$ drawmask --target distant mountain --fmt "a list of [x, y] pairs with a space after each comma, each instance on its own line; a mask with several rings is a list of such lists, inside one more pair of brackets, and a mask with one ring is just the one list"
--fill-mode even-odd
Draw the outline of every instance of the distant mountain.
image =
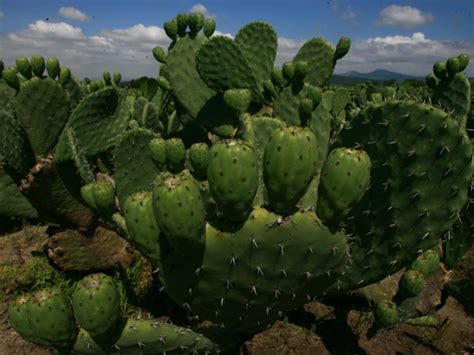
[[351, 71], [338, 75], [344, 77], [354, 78], [367, 80], [380, 81], [395, 80], [400, 82], [409, 79], [413, 79], [424, 80], [424, 78], [420, 77], [403, 74], [381, 69], [378, 69], [368, 73], [362, 73], [355, 71]]

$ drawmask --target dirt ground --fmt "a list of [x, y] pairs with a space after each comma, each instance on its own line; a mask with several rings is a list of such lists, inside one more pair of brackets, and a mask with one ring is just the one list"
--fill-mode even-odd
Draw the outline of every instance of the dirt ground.
[[[439, 319], [439, 326], [418, 326], [403, 324], [381, 331], [369, 339], [368, 333], [373, 321], [370, 309], [370, 299], [376, 299], [379, 295], [393, 292], [393, 288], [397, 283], [397, 275], [378, 286], [349, 296], [331, 300], [324, 300], [324, 304], [315, 302], [307, 304], [303, 308], [290, 313], [286, 319], [275, 323], [273, 327], [243, 342], [234, 354], [338, 354], [396, 355], [401, 354], [442, 354], [463, 355], [474, 354], [474, 317], [467, 314], [460, 303], [442, 291], [442, 286], [446, 280], [462, 276], [474, 275], [474, 248], [461, 264], [455, 270], [447, 271], [442, 268], [428, 279], [427, 287], [417, 306], [420, 313], [434, 315]], [[18, 265], [26, 263], [36, 254], [42, 252], [46, 240], [50, 238], [45, 227], [29, 227], [12, 235], [0, 236], [0, 274], [4, 265]], [[21, 339], [9, 325], [7, 319], [7, 306], [14, 298], [6, 283], [0, 286], [0, 354], [10, 355], [37, 354], [52, 354], [48, 350], [38, 347]]]

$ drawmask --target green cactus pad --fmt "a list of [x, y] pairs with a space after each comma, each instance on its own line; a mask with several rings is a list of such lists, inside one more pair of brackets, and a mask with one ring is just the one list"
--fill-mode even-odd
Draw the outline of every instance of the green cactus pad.
[[81, 196], [80, 190], [82, 185], [81, 179], [77, 173], [77, 169], [73, 162], [59, 164], [51, 157], [39, 160], [22, 182], [21, 187], [21, 191], [27, 198], [38, 212], [41, 220], [62, 224], [71, 224], [82, 227], [86, 227], [94, 220], [93, 212], [87, 207]]
[[1, 162], [1, 156], [0, 159], [0, 201], [3, 201], [0, 205], [0, 216], [5, 217], [15, 217], [38, 218], [38, 213], [36, 210], [21, 192], [12, 177], [8, 173]]
[[263, 175], [266, 189], [270, 204], [277, 213], [282, 213], [286, 214], [294, 211], [299, 200], [305, 193], [317, 169], [317, 144], [315, 135], [307, 128], [293, 127], [277, 129], [272, 135], [265, 149], [263, 165]]
[[115, 149], [113, 158], [115, 169], [113, 176], [116, 186], [116, 193], [121, 204], [126, 198], [136, 192], [151, 190], [151, 185], [156, 175], [161, 172], [163, 167], [157, 166], [152, 157], [148, 149], [151, 140], [158, 137], [153, 132], [143, 129], [136, 129], [126, 133], [121, 140]]
[[271, 72], [272, 72], [278, 44], [277, 41], [277, 35], [272, 26], [264, 22], [259, 21], [257, 22], [252, 22], [246, 25], [239, 30], [235, 38], [235, 42], [240, 49], [242, 54], [245, 58], [251, 68], [259, 87], [263, 87], [263, 82], [271, 78]]
[[471, 85], [469, 80], [464, 73], [460, 73], [439, 82], [438, 86], [435, 88], [432, 100], [434, 104], [439, 104], [447, 112], [456, 119], [463, 125], [466, 125], [467, 117], [471, 107]]
[[160, 276], [167, 293], [181, 306], [205, 319], [248, 332], [263, 329], [279, 317], [279, 312], [284, 312], [307, 302], [323, 293], [328, 285], [333, 282], [346, 258], [346, 238], [340, 233], [333, 234], [319, 223], [313, 212], [299, 212], [287, 218], [283, 218], [263, 209], [255, 209], [243, 225], [225, 230], [210, 226], [206, 228], [205, 250], [197, 253], [182, 253], [175, 251], [167, 255], [162, 264]]
[[200, 330], [196, 331], [157, 321], [140, 319], [141, 320], [129, 319], [114, 336], [103, 343], [98, 342], [89, 335], [85, 330], [81, 329], [78, 335], [77, 340], [74, 346], [74, 352], [78, 354], [95, 354], [93, 355], [118, 354], [130, 355], [139, 354], [193, 354], [216, 353], [219, 349], [218, 345], [204, 335], [202, 335]]
[[460, 219], [457, 220], [450, 231], [443, 237], [443, 263], [450, 268], [452, 268], [457, 264], [462, 261], [464, 257], [474, 244], [474, 197], [474, 190], [471, 186], [469, 193], [469, 200], [460, 212]]
[[374, 311], [374, 316], [375, 320], [380, 326], [385, 327], [391, 326], [395, 324], [399, 321], [399, 316], [397, 306], [395, 303], [389, 300], [383, 300], [376, 303]]
[[160, 244], [159, 239], [160, 235], [160, 231], [154, 216], [152, 202], [151, 192], [147, 191], [148, 192], [138, 192], [128, 197], [123, 205], [123, 210], [126, 222], [126, 226], [130, 236], [129, 240], [140, 253], [150, 261], [153, 266], [159, 265], [161, 255], [160, 252]]
[[189, 148], [188, 152], [188, 156], [192, 175], [198, 180], [207, 180], [207, 170], [209, 162], [209, 146], [205, 143], [195, 143]]
[[32, 298], [30, 294], [28, 295], [24, 295], [17, 297], [13, 303], [9, 306], [8, 311], [8, 320], [12, 328], [25, 340], [41, 346], [51, 346], [50, 342], [45, 340], [41, 338], [41, 334], [36, 333], [32, 323], [33, 320], [30, 313]]
[[95, 204], [99, 213], [109, 218], [116, 212], [115, 201], [115, 188], [113, 183], [109, 180], [102, 180], [95, 183], [93, 189], [92, 188]]
[[442, 111], [427, 105], [410, 102], [388, 101], [381, 105], [369, 106], [351, 121], [351, 126], [341, 131], [340, 144], [347, 147], [359, 147], [368, 153], [372, 163], [371, 186], [360, 203], [356, 205], [346, 221], [345, 230], [354, 237], [351, 252], [353, 262], [348, 268], [340, 286], [346, 288], [353, 288], [376, 282], [408, 265], [413, 262], [418, 252], [432, 248], [443, 234], [447, 232], [457, 218], [458, 213], [466, 202], [471, 179], [471, 144], [457, 122]]
[[370, 158], [365, 151], [352, 149], [340, 148], [336, 148], [331, 152], [327, 158], [321, 173], [321, 181], [319, 189], [317, 211], [319, 217], [324, 220], [340, 219], [349, 213], [353, 205], [360, 201], [364, 194], [370, 183], [370, 166], [371, 168]]
[[300, 116], [300, 104], [302, 100], [311, 96], [314, 90], [314, 87], [308, 84], [298, 83], [294, 83], [284, 88], [279, 94], [275, 102], [274, 109], [274, 116], [284, 121], [288, 125], [301, 126], [303, 122]]
[[246, 219], [251, 209], [258, 185], [258, 179], [257, 156], [253, 148], [244, 142], [236, 140], [224, 140], [216, 143], [212, 146], [209, 152], [209, 162], [207, 174], [211, 193], [217, 204], [224, 214], [227, 219], [237, 221]]
[[194, 38], [187, 36], [180, 38], [168, 52], [167, 61], [167, 71], [169, 75], [169, 80], [176, 96], [179, 102], [185, 107], [187, 111], [192, 117], [196, 117], [208, 100], [214, 96], [215, 92], [206, 85], [200, 77], [196, 68], [196, 57], [197, 53], [201, 47], [208, 40], [204, 37], [199, 35]]
[[198, 185], [187, 170], [177, 175], [166, 173], [161, 174], [158, 178], [153, 189], [153, 210], [160, 230], [164, 232], [174, 247], [183, 250], [202, 245], [203, 241], [204, 228], [206, 221], [206, 215], [203, 201], [199, 189]]
[[223, 94], [226, 90], [235, 88], [251, 90], [253, 98], [259, 100], [262, 89], [257, 81], [248, 61], [244, 56], [239, 46], [230, 38], [223, 36], [215, 36], [202, 46], [196, 57], [196, 66], [202, 80], [212, 89]]
[[[20, 123], [15, 117], [13, 109], [9, 109], [7, 105], [4, 107], [0, 108], [0, 124], [1, 128], [0, 133], [0, 154], [9, 166], [14, 172], [14, 176], [17, 180], [24, 177], [35, 162], [35, 158], [27, 137], [26, 133], [23, 129]], [[5, 97], [5, 101], [9, 98]], [[2, 97], [0, 101], [4, 101]]]
[[308, 73], [306, 76], [306, 82], [312, 85], [322, 87], [328, 82], [332, 75], [334, 67], [333, 63], [334, 59], [334, 49], [330, 44], [320, 37], [316, 37], [304, 43], [303, 45], [299, 50], [292, 62], [305, 61], [309, 64]]
[[[82, 149], [87, 156], [98, 154], [112, 149], [119, 141], [127, 126], [133, 102], [130, 97], [121, 97], [115, 87], [108, 87], [89, 95], [76, 106], [65, 128], [71, 127], [74, 131], [78, 140], [81, 144]], [[56, 159], [59, 161], [66, 161], [72, 159], [71, 151], [68, 147], [66, 134], [62, 133], [56, 151]]]
[[30, 323], [33, 331], [40, 340], [48, 344], [52, 347], [65, 348], [72, 346], [78, 333], [78, 329], [75, 321], [72, 307], [66, 295], [58, 288], [51, 288], [38, 291], [34, 293], [31, 299], [31, 303], [28, 308]]
[[395, 297], [398, 303], [405, 299], [412, 297], [418, 296], [423, 290], [425, 286], [425, 279], [422, 273], [418, 271], [412, 270], [407, 270], [402, 276], [399, 283], [399, 289], [397, 294]]
[[21, 89], [15, 99], [16, 116], [27, 133], [32, 148], [36, 156], [44, 156], [49, 153], [53, 149], [64, 126], [69, 116], [69, 100], [66, 93], [60, 85], [55, 81], [49, 78], [43, 79], [34, 78], [22, 84]]

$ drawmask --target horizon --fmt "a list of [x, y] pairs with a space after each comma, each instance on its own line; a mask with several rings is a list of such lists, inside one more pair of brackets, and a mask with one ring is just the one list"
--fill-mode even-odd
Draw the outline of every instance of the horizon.
[[[235, 36], [239, 28], [252, 21], [262, 20], [271, 24], [277, 32], [279, 45], [275, 65], [279, 66], [293, 57], [304, 42], [316, 36], [321, 36], [334, 45], [342, 35], [352, 39], [351, 49], [346, 57], [338, 61], [334, 74], [342, 74], [352, 71], [367, 73], [377, 70], [386, 70], [410, 76], [423, 77], [430, 73], [434, 62], [465, 53], [474, 59], [473, 12], [474, 2], [469, 0], [444, 1], [440, 0], [396, 1], [364, 1], [346, 0], [243, 1], [231, 0], [227, 1], [153, 0], [130, 1], [54, 0], [42, 3], [34, 0], [3, 0], [0, 4], [0, 59], [4, 60], [6, 66], [14, 65], [15, 58], [37, 54], [47, 57], [56, 57], [80, 79], [101, 77], [104, 71], [120, 71], [125, 80], [146, 76], [158, 76], [159, 64], [153, 59], [152, 50], [157, 44], [166, 49], [170, 42], [163, 30], [163, 22], [182, 12], [199, 12], [217, 20], [217, 34]], [[474, 77], [474, 66], [472, 61], [467, 70], [467, 76]]]

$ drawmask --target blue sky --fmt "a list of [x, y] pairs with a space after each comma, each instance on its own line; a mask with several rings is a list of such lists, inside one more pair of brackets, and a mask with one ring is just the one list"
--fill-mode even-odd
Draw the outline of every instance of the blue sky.
[[[71, 0], [67, 1], [13, 0], [0, 0], [0, 56], [8, 63], [13, 61], [14, 57], [39, 53], [45, 56], [56, 56], [79, 76], [98, 76], [104, 70], [121, 70], [125, 77], [151, 76], [156, 74], [158, 65], [149, 55], [154, 45], [167, 46], [168, 42], [162, 31], [163, 22], [180, 12], [198, 11], [216, 19], [218, 32], [235, 35], [240, 27], [254, 20], [263, 20], [271, 23], [279, 34], [280, 45], [276, 65], [291, 59], [303, 42], [315, 36], [322, 36], [335, 45], [340, 36], [352, 37], [353, 45], [351, 51], [338, 65], [335, 72], [344, 72], [350, 70], [369, 71], [380, 68], [418, 75], [427, 75], [434, 61], [464, 52], [474, 55], [474, 41], [473, 24], [474, 0], [371, 1], [367, 0], [203, 0], [199, 1], [183, 0]], [[470, 76], [474, 73], [472, 64], [468, 70]]]

